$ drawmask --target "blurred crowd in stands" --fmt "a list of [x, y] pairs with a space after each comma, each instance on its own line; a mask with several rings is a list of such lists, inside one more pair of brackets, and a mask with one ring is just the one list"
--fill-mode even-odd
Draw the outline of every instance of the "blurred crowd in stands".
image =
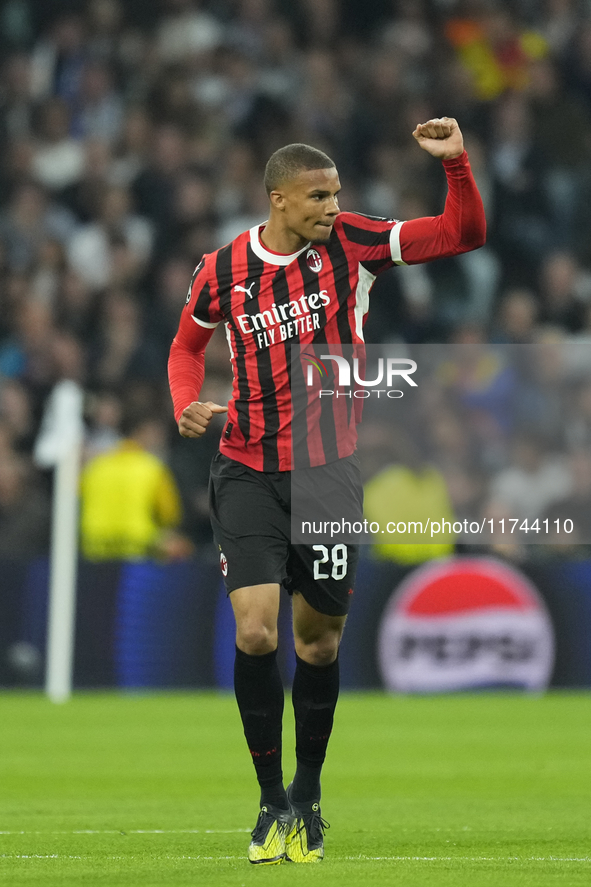
[[[0, 556], [30, 555], [46, 549], [49, 523], [49, 478], [39, 475], [31, 456], [46, 396], [59, 379], [75, 379], [87, 391], [87, 460], [120, 445], [126, 424], [145, 418], [161, 426], [151, 437], [154, 454], [170, 466], [182, 498], [182, 532], [197, 546], [210, 540], [206, 488], [209, 460], [217, 445], [215, 425], [198, 445], [177, 436], [166, 381], [166, 360], [192, 273], [201, 257], [267, 216], [262, 174], [269, 153], [287, 142], [304, 141], [324, 149], [337, 163], [343, 185], [341, 208], [403, 219], [440, 213], [446, 185], [440, 165], [418, 148], [411, 135], [416, 124], [434, 116], [455, 116], [460, 123], [488, 216], [488, 243], [482, 250], [432, 265], [396, 268], [378, 278], [365, 335], [368, 342], [495, 344], [591, 342], [591, 2], [584, 0], [152, 0], [4, 1], [0, 16]], [[464, 440], [443, 408], [434, 417], [431, 462], [445, 469], [454, 510], [477, 486]], [[572, 408], [571, 441], [561, 440], [562, 472], [571, 472], [563, 495], [576, 488], [577, 452], [589, 443], [591, 387], [582, 385]], [[223, 330], [218, 329], [208, 349], [203, 400], [226, 401], [229, 395], [229, 361]], [[494, 451], [499, 497], [513, 495], [516, 483], [502, 478], [537, 460], [521, 446]], [[390, 435], [379, 466], [400, 461], [406, 447]], [[361, 449], [378, 448], [375, 423], [361, 436]], [[543, 415], [552, 397], [540, 378], [539, 412]]]
[[[364, 420], [360, 429], [366, 517], [384, 527], [388, 521], [402, 521], [395, 534], [383, 537], [373, 551], [378, 557], [408, 564], [451, 553], [454, 542], [467, 551], [490, 549], [518, 560], [562, 556], [588, 557], [591, 552], [591, 349], [588, 344], [564, 342], [559, 337], [537, 344], [507, 346], [481, 342], [439, 345], [435, 344], [367, 347], [368, 378], [374, 377], [379, 352], [415, 359], [417, 388], [404, 390], [404, 397], [394, 400], [369, 395], [365, 401]], [[423, 535], [405, 531], [404, 521], [420, 521], [425, 528], [429, 522], [438, 521], [439, 530]], [[443, 520], [457, 523], [455, 532], [443, 533]]]

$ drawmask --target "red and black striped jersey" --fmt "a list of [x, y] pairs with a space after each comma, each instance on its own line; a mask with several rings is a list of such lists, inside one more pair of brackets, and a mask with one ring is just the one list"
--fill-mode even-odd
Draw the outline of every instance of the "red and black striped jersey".
[[[269, 251], [260, 240], [264, 224], [251, 229], [212, 254], [205, 255], [195, 270], [169, 361], [169, 376], [177, 421], [184, 408], [197, 399], [203, 378], [203, 350], [213, 330], [221, 321], [225, 324], [233, 373], [233, 391], [219, 448], [227, 456], [262, 471], [291, 470], [294, 465], [294, 443], [292, 439], [292, 392], [303, 371], [299, 361], [292, 364], [292, 345], [354, 346], [363, 343], [363, 323], [368, 310], [370, 290], [377, 274], [393, 265], [420, 262], [473, 249], [484, 242], [484, 213], [465, 153], [459, 158], [444, 162], [448, 178], [448, 194], [445, 211], [441, 216], [404, 222], [342, 211], [336, 218], [330, 238], [326, 243], [308, 244], [292, 255], [282, 255]], [[346, 398], [320, 404], [317, 396], [309, 402], [306, 446], [297, 445], [297, 467], [325, 464], [353, 453], [356, 441], [356, 412]]]

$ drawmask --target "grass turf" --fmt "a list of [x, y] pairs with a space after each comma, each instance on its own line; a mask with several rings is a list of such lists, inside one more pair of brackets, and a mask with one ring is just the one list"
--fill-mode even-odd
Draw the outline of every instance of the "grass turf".
[[[81, 694], [64, 706], [54, 706], [39, 695], [5, 693], [0, 698], [0, 883], [13, 887], [28, 885], [135, 887], [198, 885], [249, 887], [254, 884], [389, 885], [566, 885], [591, 884], [590, 802], [591, 798], [591, 695], [555, 693], [543, 698], [497, 695], [408, 698], [351, 694], [342, 696], [323, 781], [323, 815], [333, 824], [326, 838], [327, 857], [322, 865], [253, 867], [244, 858], [249, 835], [256, 818], [258, 795], [233, 698], [214, 694], [147, 695]], [[291, 726], [286, 725], [286, 776], [292, 777]]]

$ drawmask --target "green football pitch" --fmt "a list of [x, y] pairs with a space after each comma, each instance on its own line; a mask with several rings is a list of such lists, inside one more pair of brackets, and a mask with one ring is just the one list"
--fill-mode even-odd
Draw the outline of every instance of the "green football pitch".
[[[57, 707], [38, 695], [4, 693], [0, 699], [0, 883], [9, 887], [28, 885], [135, 887], [198, 885], [371, 885], [565, 885], [591, 884], [591, 695], [554, 693], [540, 699], [501, 694], [402, 699], [375, 694], [345, 694], [340, 701], [323, 782], [323, 816], [331, 822], [323, 864], [253, 867], [246, 860], [246, 847], [258, 810], [258, 793], [232, 696], [210, 694], [148, 695], [82, 694]], [[289, 779], [293, 768], [292, 717], [287, 703], [285, 771]]]

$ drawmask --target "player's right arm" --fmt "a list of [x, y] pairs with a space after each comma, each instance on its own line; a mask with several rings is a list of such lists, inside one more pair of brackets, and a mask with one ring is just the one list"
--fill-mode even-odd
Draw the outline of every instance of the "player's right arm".
[[205, 432], [214, 414], [226, 412], [228, 408], [211, 402], [202, 403], [198, 400], [205, 374], [205, 349], [218, 323], [222, 320], [216, 288], [209, 278], [207, 257], [204, 257], [195, 270], [187, 296], [187, 300], [182, 312], [178, 331], [171, 346], [168, 364], [169, 384], [174, 407], [174, 413], [181, 436], [189, 438], [198, 438]]

